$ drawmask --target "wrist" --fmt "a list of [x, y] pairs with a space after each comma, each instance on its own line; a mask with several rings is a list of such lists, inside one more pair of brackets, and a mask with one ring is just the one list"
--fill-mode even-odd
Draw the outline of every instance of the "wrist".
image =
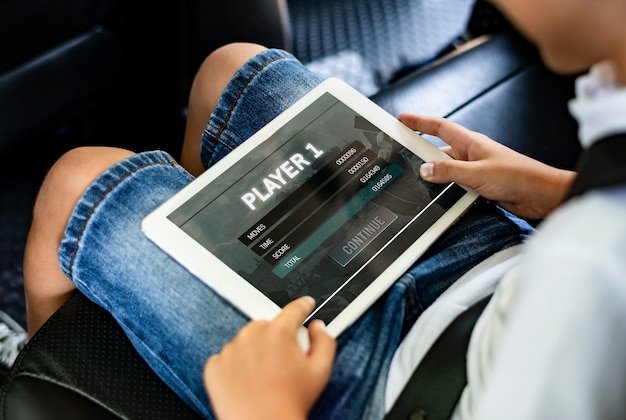
[[576, 173], [572, 171], [556, 168], [545, 165], [545, 172], [539, 181], [541, 184], [539, 190], [543, 192], [540, 195], [541, 201], [543, 205], [540, 211], [544, 217], [546, 217], [560, 206], [565, 199], [575, 177]]

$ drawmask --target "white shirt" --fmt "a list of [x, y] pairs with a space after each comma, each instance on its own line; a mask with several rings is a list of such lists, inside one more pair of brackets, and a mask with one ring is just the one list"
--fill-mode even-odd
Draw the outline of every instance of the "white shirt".
[[[622, 260], [626, 261], [626, 246], [619, 238], [626, 238], [626, 188], [620, 188], [617, 192], [589, 194], [582, 200], [574, 200], [541, 225], [540, 231], [530, 242], [530, 255], [519, 256], [520, 246], [510, 250], [510, 254], [497, 254], [467, 274], [448, 290], [420, 317], [396, 352], [392, 362], [386, 389], [386, 410], [390, 409], [411, 374], [443, 329], [464, 309], [498, 287], [496, 293], [475, 327], [468, 352], [468, 383], [453, 418], [474, 418], [477, 409], [483, 406], [485, 418], [509, 418], [514, 406], [510, 397], [517, 395], [518, 402], [527, 409], [546, 408], [544, 404], [528, 404], [528, 398], [516, 388], [504, 385], [521, 372], [514, 372], [517, 358], [531, 345], [549, 343], [550, 339], [542, 340], [536, 325], [527, 313], [519, 316], [526, 333], [517, 335], [531, 339], [526, 345], [515, 342], [509, 352], [511, 366], [498, 367], [501, 384], [493, 379], [494, 359], [504, 339], [504, 332], [510, 330], [509, 310], [512, 302], [516, 302], [523, 289], [534, 284], [525, 277], [545, 276], [558, 279], [564, 268], [570, 268], [587, 282], [584, 259], [575, 257], [579, 252], [586, 253], [588, 246], [567, 248], [576, 242], [566, 234], [573, 233], [576, 238], [592, 238], [598, 235], [598, 220], [608, 224], [619, 235], [599, 241], [597, 250], [620, 250], [601, 254], [608, 256], [607, 264], [619, 272], [626, 273]], [[626, 133], [626, 89], [617, 85], [612, 66], [606, 62], [593, 67], [589, 74], [578, 79], [576, 89], [577, 98], [570, 101], [570, 111], [579, 123], [579, 135], [582, 147], [588, 147], [595, 141], [613, 134]], [[563, 395], [570, 399], [573, 394], [560, 384], [556, 385], [540, 375], [531, 375], [525, 389], [526, 393], [550, 386], [564, 391]], [[508, 399], [491, 389], [486, 392], [488, 386], [516, 391], [508, 394]], [[540, 318], [540, 324], [545, 321], [539, 311], [534, 311], [532, 302], [527, 302], [526, 312], [531, 312]], [[543, 346], [537, 346], [537, 360], [547, 360]], [[518, 409], [519, 418], [538, 418], [522, 414], [530, 412]], [[554, 319], [556, 329], [563, 318], [569, 319], [563, 315]], [[554, 300], [554, 296], [546, 295], [547, 305]], [[542, 331], [550, 337], [554, 334], [551, 330]], [[620, 302], [621, 295], [617, 293], [613, 296]], [[558, 418], [578, 418], [564, 416], [560, 412]], [[626, 292], [623, 305], [626, 309]], [[583, 262], [579, 268], [577, 262]]]
[[[626, 412], [626, 240], [626, 186], [590, 192], [568, 202], [547, 219], [528, 243], [518, 269], [502, 281], [488, 308], [478, 322], [472, 336], [468, 353], [468, 383], [454, 417], [487, 419], [622, 418]], [[570, 102], [570, 111], [578, 121], [581, 145], [586, 149], [595, 142], [613, 134], [626, 133], [626, 88], [618, 86], [611, 63], [601, 63], [576, 81], [577, 98]]]

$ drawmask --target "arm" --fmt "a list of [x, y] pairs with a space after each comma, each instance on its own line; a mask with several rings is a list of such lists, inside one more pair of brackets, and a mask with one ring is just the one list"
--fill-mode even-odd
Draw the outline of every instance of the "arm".
[[328, 382], [336, 349], [336, 341], [325, 332], [322, 321], [313, 321], [309, 326], [309, 335], [310, 347], [307, 353], [303, 352], [296, 339], [296, 332], [315, 306], [311, 297], [304, 297], [289, 303], [273, 321], [254, 321], [245, 326], [230, 343], [226, 345], [220, 353], [209, 358], [205, 366], [204, 375], [205, 385], [217, 417], [227, 419], [304, 419]]
[[427, 117], [409, 114], [401, 114], [398, 119], [414, 130], [439, 137], [450, 146], [442, 149], [455, 160], [444, 160], [424, 163], [421, 169], [421, 174], [424, 179], [434, 183], [455, 182], [473, 189], [486, 198], [495, 201], [503, 208], [521, 217], [529, 219], [539, 219], [545, 217], [561, 204], [575, 176], [574, 172], [554, 168], [519, 153], [481, 134], [467, 129], [443, 118]]

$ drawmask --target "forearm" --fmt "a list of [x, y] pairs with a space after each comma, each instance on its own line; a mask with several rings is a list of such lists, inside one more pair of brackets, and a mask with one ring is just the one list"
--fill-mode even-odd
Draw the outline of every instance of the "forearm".
[[525, 214], [530, 218], [539, 219], [545, 218], [557, 208], [564, 200], [577, 173], [572, 171], [555, 168], [545, 164], [535, 161], [531, 170], [525, 166], [524, 173], [520, 173], [518, 179], [524, 186], [520, 189], [531, 192], [526, 198], [528, 207], [519, 212]]
[[408, 114], [402, 114], [399, 119], [414, 130], [437, 136], [449, 145], [443, 150], [453, 158], [427, 162], [419, 169], [422, 178], [435, 183], [456, 182], [475, 190], [484, 197], [497, 203], [505, 209], [525, 219], [541, 219], [546, 217], [560, 205], [565, 198], [575, 176], [574, 172], [555, 168], [520, 153], [481, 134], [467, 129], [459, 125], [442, 118], [420, 116]]

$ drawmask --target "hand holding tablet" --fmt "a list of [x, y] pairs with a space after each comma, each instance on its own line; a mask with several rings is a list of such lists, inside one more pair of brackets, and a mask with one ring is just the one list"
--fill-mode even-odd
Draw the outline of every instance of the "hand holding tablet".
[[318, 318], [326, 322], [328, 333], [336, 337], [359, 317], [382, 293], [418, 259], [439, 236], [462, 215], [477, 198], [477, 193], [455, 184], [432, 184], [420, 179], [419, 168], [424, 161], [447, 159], [447, 155], [348, 85], [336, 79], [329, 78], [144, 219], [142, 227], [147, 236], [210, 287], [253, 319], [273, 319], [286, 304], [303, 295], [315, 297], [316, 308], [307, 320]]

